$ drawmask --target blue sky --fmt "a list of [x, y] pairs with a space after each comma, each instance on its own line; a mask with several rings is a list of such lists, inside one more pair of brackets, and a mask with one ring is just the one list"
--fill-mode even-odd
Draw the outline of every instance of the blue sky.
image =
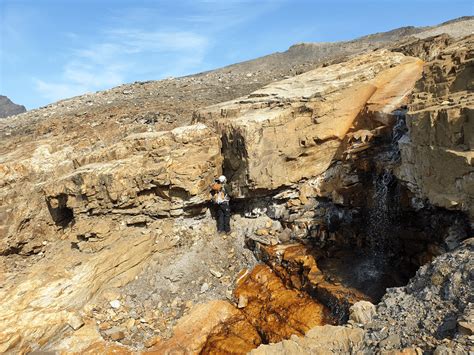
[[64, 98], [105, 89], [127, 82], [151, 80], [200, 72], [287, 49], [292, 43], [338, 41], [408, 25], [421, 26], [436, 24], [453, 18], [474, 14], [474, 1], [456, 0], [378, 0], [368, 1], [328, 0], [263, 0], [257, 1], [235, 0], [173, 0], [0, 0], [0, 94], [7, 95], [15, 102], [32, 109]]

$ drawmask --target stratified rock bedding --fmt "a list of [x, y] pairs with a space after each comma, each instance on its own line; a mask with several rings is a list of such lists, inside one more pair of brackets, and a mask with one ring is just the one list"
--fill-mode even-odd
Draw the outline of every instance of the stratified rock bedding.
[[224, 170], [230, 177], [236, 194], [240, 196], [251, 195], [253, 191], [264, 190], [275, 190], [319, 175], [328, 169], [329, 165], [341, 155], [343, 147], [343, 140], [355, 121], [364, 110], [376, 114], [375, 121], [370, 124], [380, 126], [387, 123], [386, 115], [390, 113], [403, 103], [421, 72], [422, 60], [384, 51], [377, 51], [370, 54], [358, 56], [346, 62], [310, 71], [299, 76], [269, 85], [243, 98], [209, 107], [199, 112], [199, 120], [211, 124], [216, 121], [217, 129], [223, 136]]
[[399, 141], [402, 157], [402, 162], [398, 175], [417, 194], [428, 198], [433, 204], [447, 208], [467, 211], [472, 218], [474, 214], [474, 101], [472, 93], [474, 89], [474, 37], [471, 36], [447, 47], [434, 59], [426, 63], [423, 70], [423, 76], [416, 84], [410, 106], [410, 113], [407, 120], [409, 133]]
[[[60, 155], [57, 160], [43, 158], [50, 166], [42, 166], [42, 162], [26, 155], [22, 160], [12, 160], [3, 165], [5, 179], [11, 179], [2, 186], [1, 192], [11, 199], [11, 207], [5, 210], [6, 224], [1, 236], [2, 254], [19, 253], [33, 258], [34, 264], [20, 276], [13, 265], [5, 264], [4, 276], [8, 285], [0, 290], [3, 301], [0, 307], [0, 350], [5, 351], [14, 347], [29, 347], [36, 342], [43, 344], [67, 328], [71, 317], [107, 287], [122, 286], [133, 279], [145, 261], [155, 254], [177, 246], [175, 221], [162, 219], [165, 217], [201, 213], [202, 205], [208, 201], [208, 188], [213, 178], [221, 172], [220, 139], [203, 125], [175, 128], [170, 132], [144, 133], [129, 137], [116, 144], [87, 155], [65, 160]], [[67, 167], [55, 170], [56, 164]], [[38, 241], [38, 233], [46, 234]], [[196, 159], [196, 163], [190, 164], [190, 159]], [[36, 187], [27, 190], [34, 182]]]

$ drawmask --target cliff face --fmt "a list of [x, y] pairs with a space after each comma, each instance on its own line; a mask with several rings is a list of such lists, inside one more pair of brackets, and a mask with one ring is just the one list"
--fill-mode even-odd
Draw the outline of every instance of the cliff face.
[[[0, 122], [0, 258], [2, 270], [0, 277], [0, 351], [30, 350], [93, 352], [119, 350], [125, 352], [148, 347], [159, 353], [169, 349], [194, 353], [230, 350], [242, 354], [262, 343], [300, 335], [269, 349], [285, 353], [301, 346], [310, 352], [325, 345], [337, 351], [399, 349], [416, 345], [430, 351], [443, 342], [461, 350], [467, 346], [470, 317], [465, 311], [472, 289], [468, 281], [472, 245], [464, 241], [471, 233], [473, 198], [472, 36], [460, 40], [442, 36], [428, 39], [410, 39], [389, 50], [379, 49], [278, 81], [292, 70], [243, 74], [238, 70], [224, 74], [224, 70], [154, 83], [137, 83], [91, 95], [70, 99]], [[233, 194], [232, 236], [216, 236], [208, 188], [213, 178], [223, 173], [228, 176]], [[345, 326], [308, 329], [321, 323], [345, 324], [353, 304], [360, 300], [379, 302], [373, 322], [364, 314]], [[409, 335], [395, 337], [407, 314], [428, 315], [424, 323], [412, 317]], [[382, 297], [387, 287], [403, 286], [426, 263], [408, 287]], [[437, 300], [441, 316], [430, 312], [430, 296]], [[240, 271], [259, 262], [266, 263], [251, 271]], [[447, 280], [458, 264], [462, 266], [453, 280]], [[400, 318], [392, 317], [401, 300]], [[423, 296], [427, 302], [406, 301]], [[192, 305], [218, 299], [210, 304]], [[425, 338], [411, 336], [423, 332]]]
[[402, 164], [398, 173], [401, 179], [407, 182], [409, 187], [421, 197], [427, 197], [433, 204], [447, 208], [466, 210], [473, 218], [474, 214], [474, 143], [473, 98], [471, 93], [474, 88], [474, 61], [473, 40], [472, 36], [445, 48], [435, 59], [426, 63], [423, 69], [423, 76], [416, 84], [410, 106], [410, 113], [407, 120], [409, 132], [400, 142], [402, 157]]
[[239, 196], [247, 196], [255, 191], [270, 191], [295, 184], [304, 179], [311, 179], [325, 172], [331, 163], [340, 159], [347, 148], [349, 130], [355, 126], [355, 122], [362, 114], [375, 116], [375, 120], [358, 128], [367, 131], [357, 133], [352, 129], [351, 135], [365, 136], [360, 143], [378, 134], [368, 130], [388, 124], [390, 113], [404, 103], [407, 95], [421, 74], [422, 60], [384, 51], [379, 51], [372, 54], [360, 56], [346, 62], [314, 70], [290, 79], [269, 85], [245, 97], [226, 103], [218, 104], [200, 112], [200, 120], [209, 124], [216, 124], [223, 137], [224, 171], [230, 178]]
[[16, 115], [22, 113], [26, 111], [26, 108], [22, 105], [18, 105], [12, 102], [8, 97], [0, 95], [0, 118], [4, 118], [9, 116]]

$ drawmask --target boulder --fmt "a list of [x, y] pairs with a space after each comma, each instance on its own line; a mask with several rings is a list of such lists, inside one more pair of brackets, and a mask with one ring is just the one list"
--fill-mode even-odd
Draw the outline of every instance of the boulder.
[[371, 302], [365, 301], [359, 301], [350, 307], [349, 312], [349, 319], [359, 324], [365, 325], [371, 321], [376, 312], [375, 306]]

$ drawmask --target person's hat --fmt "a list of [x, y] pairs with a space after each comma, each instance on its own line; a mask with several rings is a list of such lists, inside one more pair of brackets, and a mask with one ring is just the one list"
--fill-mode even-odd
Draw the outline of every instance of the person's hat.
[[222, 176], [219, 176], [218, 180], [222, 183], [226, 182], [226, 177], [224, 175], [220, 175]]

